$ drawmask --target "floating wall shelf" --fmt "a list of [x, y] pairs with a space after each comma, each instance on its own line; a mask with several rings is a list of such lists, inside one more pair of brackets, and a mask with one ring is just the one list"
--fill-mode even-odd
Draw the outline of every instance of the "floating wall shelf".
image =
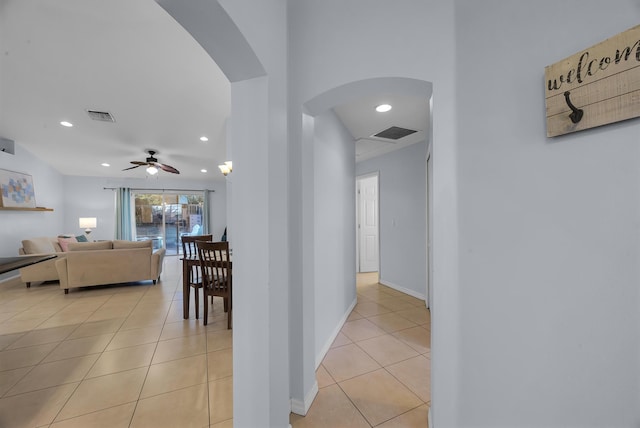
[[13, 211], [53, 211], [53, 208], [40, 207], [32, 208], [12, 207], [0, 207], [0, 210]]

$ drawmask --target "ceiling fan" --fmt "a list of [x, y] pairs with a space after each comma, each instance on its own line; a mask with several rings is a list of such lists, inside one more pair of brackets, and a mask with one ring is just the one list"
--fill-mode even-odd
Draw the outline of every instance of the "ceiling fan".
[[171, 166], [164, 164], [159, 163], [157, 159], [153, 156], [159, 152], [155, 150], [148, 149], [144, 151], [150, 156], [147, 157], [145, 162], [137, 161], [131, 161], [130, 163], [136, 165], [122, 170], [124, 171], [129, 170], [142, 166], [148, 166], [146, 170], [149, 175], [155, 175], [158, 171], [158, 169], [162, 169], [164, 171], [172, 173], [179, 174], [179, 171], [175, 168]]

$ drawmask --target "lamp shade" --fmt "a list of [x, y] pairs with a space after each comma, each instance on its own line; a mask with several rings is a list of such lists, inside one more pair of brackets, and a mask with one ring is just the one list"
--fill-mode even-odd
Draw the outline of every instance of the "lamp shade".
[[232, 161], [225, 161], [225, 163], [223, 164], [218, 165], [219, 168], [222, 173], [226, 176], [231, 172], [232, 172]]
[[92, 218], [79, 218], [79, 227], [85, 229], [89, 229], [98, 227], [97, 226], [97, 218], [90, 217]]

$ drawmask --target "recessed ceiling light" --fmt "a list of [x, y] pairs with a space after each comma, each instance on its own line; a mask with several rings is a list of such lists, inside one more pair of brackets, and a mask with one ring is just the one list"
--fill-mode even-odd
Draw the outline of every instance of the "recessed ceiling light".
[[392, 109], [392, 106], [388, 104], [381, 104], [376, 107], [376, 111], [379, 112], [387, 112]]
[[67, 121], [62, 121], [59, 123], [63, 126], [68, 127], [72, 127], [73, 125], [73, 124]]
[[200, 136], [200, 140], [204, 142], [208, 141], [208, 138], [206, 136], [202, 136], [201, 138]]
[[102, 163], [101, 165], [104, 167], [108, 167], [111, 165], [108, 163]]
[[208, 171], [205, 169], [201, 169], [202, 174], [203, 173], [206, 173]]

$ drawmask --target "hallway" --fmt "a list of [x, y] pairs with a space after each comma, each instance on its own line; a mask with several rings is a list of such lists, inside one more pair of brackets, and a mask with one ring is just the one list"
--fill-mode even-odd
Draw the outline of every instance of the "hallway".
[[323, 427], [426, 427], [428, 411], [431, 402], [430, 389], [430, 314], [423, 301], [389, 288], [378, 283], [378, 272], [358, 274], [357, 281], [358, 302], [316, 373], [319, 389], [318, 394], [306, 417], [292, 414], [290, 420], [294, 428]]

